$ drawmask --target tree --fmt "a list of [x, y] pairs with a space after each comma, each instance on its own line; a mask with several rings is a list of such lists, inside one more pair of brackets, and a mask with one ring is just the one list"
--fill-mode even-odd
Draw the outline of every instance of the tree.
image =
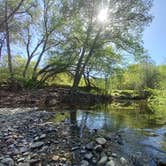
[[[17, 5], [13, 7], [13, 8], [9, 14], [7, 16], [3, 17], [3, 15], [1, 12], [0, 19], [0, 28], [1, 30], [5, 27], [6, 21], [10, 20], [13, 16], [14, 18], [14, 16], [21, 6], [23, 4], [24, 0], [19, 0], [21, 1], [17, 2]], [[7, 0], [5, 3], [5, 7], [8, 3], [8, 2]], [[4, 2], [2, 0], [1, 4], [2, 6]]]
[[[77, 88], [81, 78], [87, 65], [90, 60], [94, 55], [95, 50], [97, 49], [99, 45], [105, 46], [106, 45], [111, 45], [117, 48], [130, 52], [131, 54], [135, 54], [142, 51], [142, 48], [140, 44], [141, 40], [141, 35], [144, 27], [150, 23], [152, 19], [148, 12], [153, 4], [151, 0], [146, 1], [138, 0], [129, 0], [131, 1], [125, 0], [121, 0], [115, 1], [111, 0], [108, 2], [103, 0], [104, 6], [103, 4], [102, 10], [106, 10], [108, 14], [108, 20], [102, 24], [97, 18], [98, 14], [101, 9], [101, 1], [90, 1], [80, 1], [80, 12], [76, 12], [75, 19], [78, 23], [73, 25], [73, 29], [76, 29], [76, 25], [78, 29], [73, 33], [73, 37], [76, 35], [80, 44], [80, 51], [78, 57], [78, 59], [75, 70], [75, 74], [73, 86], [73, 90]], [[78, 28], [78, 24], [82, 26]]]
[[[64, 41], [66, 41], [66, 38], [63, 33], [63, 28], [65, 28], [65, 16], [60, 12], [61, 8], [61, 1], [57, 2], [58, 1], [48, 0], [43, 0], [39, 2], [38, 2], [36, 10], [38, 11], [37, 16], [33, 15], [32, 13], [32, 18], [28, 21], [27, 22], [23, 28], [21, 33], [20, 38], [22, 38], [24, 50], [26, 50], [27, 62], [23, 71], [23, 77], [27, 78], [26, 77], [26, 74], [29, 66], [32, 60], [36, 58], [36, 63], [34, 67], [34, 69], [32, 73], [32, 78], [33, 80], [37, 80], [40, 75], [47, 72], [51, 72], [53, 71], [53, 65], [57, 66], [58, 62], [54, 63], [51, 62], [51, 64], [45, 63], [46, 64], [45, 66], [43, 62], [42, 64], [43, 57], [45, 60], [49, 58], [49, 55], [53, 54], [58, 57], [57, 50], [63, 50], [59, 47], [62, 47]], [[52, 66], [52, 70], [48, 70], [48, 68], [51, 68]], [[58, 69], [55, 66], [56, 70], [55, 71]], [[61, 58], [61, 53], [60, 56]], [[40, 68], [41, 70], [38, 69]]]
[[121, 64], [122, 56], [114, 51], [111, 46], [107, 46], [107, 47], [103, 48], [98, 47], [97, 51], [96, 49], [93, 56], [89, 61], [84, 71], [84, 76], [85, 82], [87, 86], [87, 87], [91, 87], [91, 82], [90, 78], [93, 78], [94, 76], [104, 78], [107, 83], [104, 83], [108, 85], [109, 83], [108, 84], [109, 77], [113, 74], [115, 69], [116, 69], [119, 64]]
[[[27, 4], [23, 4], [24, 0], [10, 1], [12, 0], [8, 0], [4, 1], [1, 1], [2, 13], [0, 13], [0, 22], [1, 20], [0, 28], [1, 32], [0, 49], [0, 56], [2, 52], [2, 48], [5, 47], [5, 43], [8, 57], [8, 66], [11, 80], [13, 80], [14, 74], [12, 64], [12, 55], [11, 44], [13, 47], [13, 41], [14, 43], [17, 39], [16, 37], [20, 30], [21, 30], [21, 26], [19, 26], [23, 23], [22, 20], [24, 20], [27, 15], [25, 16], [23, 15], [28, 14], [29, 16], [29, 12], [30, 10], [33, 6], [30, 0], [27, 1]], [[20, 17], [21, 16], [24, 18], [20, 19]], [[4, 16], [1, 14], [4, 13]], [[4, 53], [5, 55], [5, 52]]]
[[[8, 33], [4, 33], [8, 35], [8, 40], [4, 39], [10, 43], [6, 46], [13, 48], [21, 46], [22, 56], [28, 58], [22, 72], [22, 77], [27, 78], [28, 69], [32, 62], [36, 62], [30, 79], [36, 80], [40, 79], [44, 81], [51, 77], [57, 73], [66, 71], [73, 75], [74, 75], [73, 90], [77, 89], [78, 86], [83, 75], [85, 76], [87, 83], [90, 82], [88, 76], [91, 72], [102, 70], [102, 74], [104, 73], [107, 78], [113, 67], [116, 60], [105, 53], [112, 55], [110, 51], [106, 51], [109, 47], [112, 48], [114, 53], [125, 51], [138, 56], [143, 52], [143, 48], [141, 44], [141, 37], [144, 27], [151, 22], [152, 18], [148, 11], [149, 11], [152, 5], [152, 0], [116, 0], [118, 1], [110, 0], [111, 1], [103, 0], [101, 4], [101, 0], [84, 0], [70, 1], [62, 0], [58, 1], [50, 0], [27, 0], [25, 4], [23, 0], [17, 0], [16, 2], [10, 3], [13, 1], [8, 0], [8, 13], [6, 16]], [[8, 56], [12, 58], [11, 54], [19, 54], [8, 48]], [[101, 19], [98, 14], [104, 11], [105, 18]], [[0, 20], [2, 20], [0, 14]]]

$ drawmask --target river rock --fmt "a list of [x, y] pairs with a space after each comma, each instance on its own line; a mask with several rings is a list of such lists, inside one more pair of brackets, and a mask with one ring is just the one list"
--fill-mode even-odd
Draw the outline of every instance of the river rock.
[[28, 162], [24, 163], [21, 163], [17, 166], [30, 166], [30, 163], [26, 163]]
[[92, 153], [88, 153], [84, 155], [85, 159], [90, 160], [93, 156], [93, 154]]
[[14, 162], [12, 158], [3, 158], [5, 159], [1, 160], [1, 164], [2, 163], [8, 166], [14, 166]]
[[33, 143], [30, 147], [32, 149], [39, 148], [44, 145], [44, 142], [37, 142]]
[[105, 145], [107, 141], [105, 140], [107, 139], [100, 137], [102, 138], [96, 138], [96, 142], [101, 145]]
[[75, 151], [81, 148], [77, 146], [78, 147], [71, 147], [73, 148], [70, 150]]
[[115, 158], [117, 158], [117, 154], [116, 153], [112, 153], [112, 155], [111, 156]]
[[102, 166], [107, 162], [108, 158], [107, 156], [103, 156], [98, 162], [97, 164], [98, 166]]
[[20, 149], [20, 153], [24, 153], [28, 151], [27, 147], [21, 147]]
[[107, 162], [106, 165], [107, 166], [115, 166], [115, 162], [112, 160], [111, 160]]
[[40, 137], [39, 139], [39, 136], [38, 136], [34, 138], [34, 141], [39, 141]]
[[89, 162], [85, 160], [82, 160], [81, 162], [81, 166], [89, 166]]
[[123, 140], [119, 138], [117, 141], [118, 144], [120, 145], [124, 145]]
[[65, 157], [61, 157], [63, 158], [60, 158], [61, 163], [62, 162], [66, 162], [67, 159]]
[[10, 138], [5, 142], [8, 144], [12, 144], [16, 143], [15, 139]]
[[86, 149], [91, 150], [93, 150], [94, 145], [93, 142], [91, 142], [86, 145]]
[[21, 162], [25, 160], [25, 158], [20, 158], [16, 161]]
[[53, 106], [57, 104], [58, 103], [57, 99], [52, 98], [52, 99], [47, 102], [48, 105]]
[[57, 161], [58, 161], [60, 157], [58, 155], [54, 155], [52, 158], [52, 160]]
[[125, 165], [126, 163], [127, 165], [127, 160], [123, 157], [121, 157], [120, 160], [121, 164]]
[[81, 149], [80, 154], [85, 154], [87, 151], [85, 149]]
[[102, 152], [103, 151], [103, 147], [100, 145], [98, 145], [94, 147], [94, 150], [97, 152]]
[[94, 156], [92, 159], [92, 163], [95, 164], [97, 163], [97, 160]]

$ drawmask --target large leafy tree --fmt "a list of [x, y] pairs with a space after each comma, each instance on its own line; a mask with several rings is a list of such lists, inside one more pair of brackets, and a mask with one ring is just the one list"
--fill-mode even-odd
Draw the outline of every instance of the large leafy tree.
[[[95, 71], [101, 70], [108, 74], [116, 60], [107, 54], [112, 52], [107, 50], [109, 47], [115, 51], [126, 51], [137, 56], [143, 51], [141, 44], [141, 36], [145, 26], [151, 22], [152, 18], [149, 12], [152, 5], [152, 0], [101, 0], [73, 0], [60, 0], [56, 1], [52, 0], [27, 0], [26, 1], [19, 0], [11, 5], [14, 8], [10, 11], [10, 0], [6, 1], [7, 2], [6, 27], [9, 30], [4, 32], [9, 38], [7, 46], [15, 48], [21, 47], [23, 53], [22, 55], [27, 57], [26, 63], [23, 69], [22, 75], [26, 78], [28, 69], [32, 61], [36, 60], [31, 78], [36, 81], [39, 78], [46, 79], [61, 71], [68, 71], [74, 76], [73, 89], [77, 89], [77, 88], [82, 77], [90, 69], [92, 74]], [[3, 20], [0, 12], [0, 20], [2, 23]], [[5, 4], [3, 8], [5, 12]], [[12, 54], [10, 52], [8, 56]], [[49, 57], [50, 59], [46, 61]]]
[[[74, 81], [73, 86], [75, 90], [78, 86], [85, 69], [88, 64], [90, 60], [94, 55], [95, 51], [97, 50], [99, 46], [103, 47], [107, 45], [111, 45], [111, 46], [128, 52], [132, 54], [138, 55], [143, 49], [141, 45], [141, 37], [144, 27], [150, 23], [152, 19], [151, 14], [150, 16], [149, 11], [152, 5], [152, 0], [121, 0], [100, 1], [88, 0], [83, 1], [77, 1], [79, 10], [75, 13], [74, 18], [69, 23], [73, 24], [71, 31], [71, 35], [70, 33], [71, 38], [77, 38], [78, 42], [76, 49], [78, 53], [76, 64]], [[106, 10], [103, 12], [107, 12], [107, 18], [105, 21], [101, 21], [101, 19], [98, 19], [98, 13], [104, 10]], [[71, 4], [71, 1], [68, 1], [68, 8]]]

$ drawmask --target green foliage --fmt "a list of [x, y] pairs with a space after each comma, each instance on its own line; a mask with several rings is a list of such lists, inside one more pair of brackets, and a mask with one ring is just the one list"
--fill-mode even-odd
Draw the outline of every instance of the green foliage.
[[166, 112], [165, 110], [166, 106], [166, 90], [151, 90], [152, 95], [151, 96], [148, 100], [148, 103], [151, 109], [158, 112]]
[[117, 72], [112, 78], [113, 89], [126, 89], [137, 90], [141, 90], [149, 88], [151, 88], [153, 89], [158, 87], [159, 85], [159, 80], [160, 82], [159, 76], [159, 72], [156, 66], [152, 64], [144, 63], [142, 64], [138, 64], [130, 65], [125, 71], [124, 68], [122, 72], [122, 70]]
[[[30, 79], [32, 74], [34, 63], [33, 61], [32, 63], [28, 69], [27, 73], [27, 77], [25, 79], [22, 75], [22, 69], [24, 68], [26, 61], [26, 59], [18, 55], [13, 57], [13, 65], [14, 73], [15, 79], [14, 77], [15, 82], [16, 82], [21, 86], [25, 88], [32, 88], [39, 85], [41, 86], [42, 83], [39, 84], [39, 81], [34, 81], [31, 79]], [[5, 56], [1, 59], [0, 66], [0, 84], [8, 84], [8, 81], [10, 77], [10, 75], [7, 64], [7, 57]]]
[[160, 81], [159, 82], [159, 87], [158, 85], [159, 89], [161, 89], [166, 90], [166, 65], [161, 65], [157, 67], [157, 69], [159, 72], [159, 77]]
[[38, 80], [28, 79], [21, 79], [18, 81], [22, 81], [20, 82], [22, 83], [24, 88], [29, 89], [37, 88], [41, 88], [47, 85], [47, 84], [42, 82]]
[[57, 74], [54, 78], [51, 78], [46, 82], [50, 85], [61, 85], [72, 86], [72, 84], [73, 80], [71, 76], [66, 73], [59, 73], [61, 74]]
[[[58, 84], [71, 86], [74, 82], [76, 86], [80, 86], [95, 87], [100, 87], [102, 93], [110, 93], [112, 89], [134, 89], [138, 90], [148, 88], [152, 88], [163, 87], [165, 82], [158, 81], [158, 72], [153, 64], [144, 65], [137, 64], [130, 66], [126, 69], [122, 67], [123, 57], [124, 51], [134, 55], [137, 59], [144, 56], [144, 50], [141, 41], [142, 32], [147, 25], [152, 21], [152, 17], [149, 12], [152, 6], [152, 0], [143, 1], [141, 0], [129, 1], [127, 0], [114, 2], [113, 0], [104, 3], [108, 11], [108, 19], [105, 23], [98, 20], [98, 14], [101, 9], [101, 0], [91, 1], [87, 0], [69, 1], [63, 0], [59, 1], [49, 0], [28, 0], [23, 2], [8, 22], [10, 34], [10, 42], [12, 58], [12, 62], [14, 78], [22, 82], [24, 86], [30, 88], [43, 85], [46, 81], [49, 85], [54, 84]], [[4, 59], [0, 67], [0, 81], [3, 82], [9, 78], [8, 63], [6, 56], [3, 55]], [[21, 0], [7, 0], [8, 4], [9, 13], [15, 9]], [[2, 0], [0, 9], [4, 12], [5, 1]], [[4, 17], [3, 12], [0, 12], [0, 20]], [[16, 56], [20, 50], [17, 48], [21, 49], [21, 56]], [[159, 73], [164, 73], [161, 67]], [[161, 74], [161, 81], [165, 76]], [[3, 28], [0, 32], [5, 32]]]

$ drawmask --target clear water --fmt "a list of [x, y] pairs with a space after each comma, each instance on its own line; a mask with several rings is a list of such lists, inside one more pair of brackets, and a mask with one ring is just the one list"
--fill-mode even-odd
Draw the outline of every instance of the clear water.
[[139, 154], [143, 154], [145, 153], [156, 157], [162, 159], [166, 160], [166, 111], [164, 112], [153, 111], [149, 109], [145, 102], [145, 101], [123, 101], [119, 102], [114, 102], [110, 104], [98, 105], [91, 107], [88, 109], [74, 109], [76, 110], [71, 109], [65, 110], [57, 114], [54, 119], [55, 122], [66, 121], [77, 124], [79, 131], [81, 137], [84, 128], [91, 130], [97, 129], [98, 130], [103, 130], [107, 133], [114, 131], [119, 132], [124, 140], [124, 144], [122, 146], [122, 150], [126, 153], [133, 154], [131, 153]]

